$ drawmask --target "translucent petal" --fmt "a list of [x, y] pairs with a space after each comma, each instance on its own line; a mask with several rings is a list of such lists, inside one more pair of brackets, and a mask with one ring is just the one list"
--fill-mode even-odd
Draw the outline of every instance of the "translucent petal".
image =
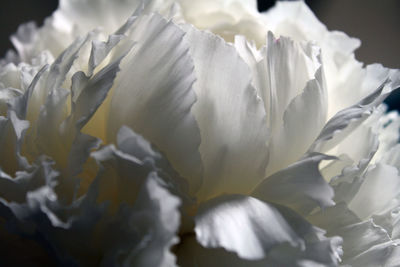
[[265, 111], [261, 100], [257, 95], [256, 91], [251, 85], [251, 74], [248, 67], [240, 57], [233, 46], [227, 44], [219, 37], [210, 33], [200, 31], [186, 24], [185, 29], [187, 33], [186, 38], [190, 44], [190, 53], [193, 58], [197, 80], [194, 85], [198, 100], [195, 104], [192, 111], [199, 125], [201, 137], [200, 151], [204, 165], [204, 183], [198, 195], [199, 199], [206, 199], [221, 193], [247, 193], [263, 178], [267, 162], [268, 152], [266, 143], [269, 136], [267, 128]]

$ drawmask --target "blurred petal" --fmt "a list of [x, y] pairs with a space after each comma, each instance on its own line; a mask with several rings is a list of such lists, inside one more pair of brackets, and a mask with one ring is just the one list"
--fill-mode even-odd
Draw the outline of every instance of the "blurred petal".
[[[77, 129], [82, 129], [83, 127], [90, 119], [103, 102], [114, 83], [114, 80], [117, 74], [120, 69], [119, 66], [122, 59], [125, 55], [110, 63], [92, 77], [87, 77], [81, 72], [76, 72], [72, 78], [72, 86], [75, 100], [73, 103], [71, 120], [76, 124]], [[69, 127], [73, 127], [76, 125], [69, 125]]]
[[[121, 224], [128, 220], [128, 225], [130, 232], [127, 233], [122, 229], [111, 237], [109, 250], [102, 262], [102, 266], [109, 266], [119, 263], [124, 266], [176, 266], [175, 261], [175, 256], [170, 251], [171, 246], [177, 243], [178, 239], [176, 235], [180, 222], [180, 217], [178, 209], [180, 203], [179, 199], [173, 196], [166, 190], [165, 185], [156, 175], [151, 174], [143, 186], [139, 193], [138, 198], [128, 218], [125, 216], [129, 214], [121, 214], [119, 218]], [[114, 226], [110, 224], [110, 234], [114, 231]], [[119, 259], [127, 254], [127, 256], [123, 261]]]
[[381, 211], [390, 206], [389, 203], [400, 193], [400, 178], [396, 168], [388, 165], [379, 164], [367, 171], [363, 182], [355, 196], [349, 204], [349, 208], [361, 218], [364, 219], [369, 217], [373, 214]]
[[[53, 171], [49, 165], [43, 165], [43, 169], [38, 169], [38, 173], [22, 174], [14, 181], [14, 186], [19, 188], [22, 197], [26, 193], [26, 202], [20, 203], [6, 201], [0, 198], [0, 217], [10, 234], [20, 235], [28, 241], [21, 244], [21, 252], [35, 249], [35, 245], [41, 246], [46, 250], [48, 259], [60, 265], [74, 266], [79, 264], [109, 266], [121, 265], [138, 266], [175, 266], [175, 258], [169, 251], [170, 247], [177, 242], [176, 232], [179, 226], [180, 218], [178, 210], [181, 201], [169, 193], [168, 186], [164, 181], [160, 179], [151, 167], [136, 162], [136, 171], [129, 173], [137, 176], [129, 178], [133, 180], [142, 174], [143, 178], [140, 185], [133, 187], [126, 186], [118, 189], [119, 197], [116, 210], [109, 209], [107, 203], [98, 202], [114, 200], [104, 195], [104, 180], [120, 179], [124, 179], [122, 171], [131, 171], [121, 165], [129, 166], [122, 160], [129, 161], [134, 166], [133, 157], [124, 159], [118, 156], [117, 150], [112, 155], [107, 148], [94, 156], [99, 157], [114, 156], [113, 160], [121, 164], [120, 172], [107, 177], [98, 176], [89, 187], [87, 194], [67, 205], [59, 201], [57, 193], [52, 189], [53, 182], [59, 179], [58, 173]], [[129, 189], [137, 188], [138, 192], [134, 196]], [[9, 194], [9, 197], [19, 200], [20, 196]], [[13, 253], [10, 249], [15, 248], [10, 246], [5, 252]], [[109, 163], [105, 162], [104, 168], [109, 168]], [[2, 176], [1, 181], [8, 178]], [[2, 256], [5, 251], [1, 251]]]
[[335, 234], [337, 235], [341, 235], [341, 231], [339, 234], [336, 230], [349, 225], [355, 224], [360, 222], [360, 220], [352, 211], [348, 209], [347, 204], [342, 201], [334, 206], [326, 208], [306, 217], [312, 224], [322, 228], [323, 229], [327, 230], [329, 235]]
[[381, 104], [390, 92], [388, 91], [386, 86], [390, 81], [386, 81], [371, 94], [355, 105], [352, 106], [339, 112], [328, 121], [313, 144], [308, 151], [325, 152], [334, 147], [353, 131], [367, 118], [371, 115], [373, 108]]
[[346, 260], [346, 264], [350, 264], [352, 266], [387, 266], [394, 267], [400, 265], [400, 248], [399, 239], [395, 242], [391, 241], [374, 246], [367, 250], [363, 253], [347, 261]]
[[254, 198], [236, 195], [230, 196], [223, 196], [209, 201], [201, 206], [195, 220], [195, 230], [197, 239], [204, 247], [215, 248], [224, 248], [229, 251], [237, 253], [240, 258], [251, 260], [256, 260], [261, 259], [267, 256], [268, 252], [276, 246], [286, 242], [294, 246], [304, 247], [303, 242], [290, 227], [285, 220], [273, 206], [258, 200]]

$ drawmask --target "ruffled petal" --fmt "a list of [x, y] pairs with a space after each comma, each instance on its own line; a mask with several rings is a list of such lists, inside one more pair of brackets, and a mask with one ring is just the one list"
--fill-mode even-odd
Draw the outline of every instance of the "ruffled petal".
[[378, 64], [372, 64], [363, 69], [363, 64], [355, 60], [354, 50], [359, 47], [361, 43], [358, 39], [348, 37], [345, 33], [336, 31], [328, 31], [326, 27], [316, 17], [304, 1], [278, 1], [275, 6], [265, 13], [263, 19], [266, 27], [279, 36], [287, 36], [299, 41], [313, 41], [321, 48], [325, 71], [329, 98], [328, 109], [328, 118], [332, 118], [336, 113], [371, 94], [377, 87], [389, 77], [398, 77], [397, 71], [385, 68]]
[[[102, 266], [107, 266], [114, 265], [119, 263], [123, 266], [176, 266], [175, 261], [175, 255], [170, 252], [170, 248], [178, 242], [178, 238], [176, 235], [180, 222], [180, 217], [178, 209], [180, 204], [180, 200], [169, 193], [164, 183], [155, 174], [151, 174], [143, 186], [139, 194], [132, 211], [126, 210], [127, 214], [121, 211], [118, 217], [120, 225], [124, 225], [124, 221], [128, 221], [127, 227], [129, 227], [127, 232], [122, 229], [117, 233], [114, 232], [114, 225], [110, 225], [109, 229], [112, 234], [109, 238], [110, 243], [109, 248], [102, 262]], [[123, 258], [126, 254], [126, 259], [121, 260], [121, 255]]]
[[[0, 182], [5, 187], [14, 191], [1, 195], [8, 197], [7, 201], [0, 197], [0, 217], [5, 226], [5, 232], [1, 234], [21, 236], [25, 242], [15, 244], [21, 247], [19, 253], [27, 252], [27, 260], [32, 259], [29, 251], [37, 251], [36, 247], [42, 247], [46, 254], [45, 259], [60, 265], [91, 265], [96, 264], [102, 266], [118, 265], [151, 266], [175, 266], [175, 257], [169, 250], [177, 241], [176, 232], [180, 223], [179, 207], [181, 202], [178, 198], [171, 195], [168, 184], [158, 176], [157, 171], [151, 163], [150, 158], [144, 161], [125, 154], [111, 147], [107, 147], [92, 155], [100, 162], [100, 171], [96, 179], [91, 182], [86, 194], [66, 205], [54, 189], [60, 179], [66, 179], [61, 174], [53, 170], [51, 162], [45, 162], [33, 173], [21, 173], [13, 180], [2, 172]], [[109, 189], [118, 190], [117, 199], [103, 191]], [[9, 253], [8, 260], [13, 253], [10, 249], [16, 248], [13, 245], [0, 253]], [[115, 187], [113, 181], [124, 181], [123, 187]], [[112, 171], [114, 164], [119, 164], [116, 172]], [[130, 182], [137, 182], [132, 187]], [[132, 189], [138, 190], [135, 195]]]
[[188, 51], [189, 45], [183, 40], [184, 32], [171, 22], [167, 21], [155, 14], [148, 17], [144, 17], [130, 36], [137, 43], [135, 49], [123, 60], [120, 73], [116, 81], [109, 113], [108, 127], [108, 142], [115, 140], [117, 132], [122, 125], [127, 125], [153, 143], [164, 153], [175, 168], [184, 177], [190, 181], [190, 190], [196, 193], [201, 183], [202, 175], [200, 155], [198, 149], [200, 142], [200, 134], [195, 120], [190, 110], [196, 99], [193, 87], [195, 76], [193, 71], [194, 67]]
[[297, 42], [285, 37], [275, 38], [270, 31], [267, 41], [267, 46], [259, 51], [241, 37], [236, 37], [235, 46], [241, 56], [249, 66], [253, 75], [252, 83], [263, 100], [267, 116], [267, 123], [271, 133], [271, 137], [268, 141], [270, 145], [270, 158], [267, 170], [267, 176], [287, 166], [303, 156], [322, 128], [326, 120], [327, 108], [327, 94], [323, 70], [321, 65], [320, 52], [318, 48], [310, 43]]
[[199, 199], [206, 199], [221, 193], [248, 193], [264, 176], [268, 155], [267, 142], [269, 135], [266, 122], [266, 116], [262, 101], [257, 95], [256, 91], [251, 85], [251, 74], [247, 66], [240, 57], [233, 46], [228, 45], [220, 38], [210, 33], [200, 31], [186, 24], [185, 29], [187, 33], [186, 38], [191, 46], [190, 53], [193, 57], [196, 74], [198, 78], [194, 85], [198, 99], [194, 106], [192, 111], [199, 125], [201, 137], [200, 151], [204, 165], [204, 183], [198, 195]]
[[283, 123], [271, 138], [270, 145], [270, 161], [267, 170], [267, 174], [270, 174], [285, 167], [299, 159], [307, 150], [313, 142], [325, 124], [326, 116], [326, 92], [321, 74], [322, 69], [319, 69], [316, 74], [316, 78], [308, 82], [302, 93], [294, 98], [288, 106], [283, 115]]

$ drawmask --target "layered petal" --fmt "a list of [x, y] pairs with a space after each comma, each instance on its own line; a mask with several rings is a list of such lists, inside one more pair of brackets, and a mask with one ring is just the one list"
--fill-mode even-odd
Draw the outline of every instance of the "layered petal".
[[323, 69], [321, 65], [320, 52], [318, 48], [310, 43], [294, 41], [286, 37], [275, 38], [273, 34], [269, 32], [266, 47], [259, 51], [243, 38], [237, 36], [235, 46], [239, 53], [249, 66], [253, 74], [252, 83], [263, 100], [267, 116], [267, 123], [271, 133], [269, 141], [270, 159], [267, 171], [267, 176], [289, 165], [302, 157], [319, 133], [326, 121], [327, 109], [327, 95]]
[[333, 199], [334, 191], [321, 174], [319, 170], [319, 163], [323, 160], [331, 160], [336, 158], [320, 154], [311, 154], [305, 156], [303, 159], [276, 173], [268, 177], [264, 180], [253, 190], [252, 195], [262, 200], [275, 203], [289, 207], [302, 214], [306, 214], [312, 211], [315, 207], [319, 206], [323, 208], [334, 205]]
[[317, 138], [310, 147], [309, 151], [326, 152], [333, 148], [353, 131], [366, 119], [372, 114], [372, 110], [383, 102], [383, 101], [388, 95], [392, 88], [390, 84], [386, 87], [389, 81], [386, 81], [371, 94], [358, 103], [350, 107], [340, 111], [327, 122]]
[[228, 42], [233, 42], [236, 35], [241, 35], [245, 36], [250, 40], [255, 42], [260, 46], [265, 43], [265, 39], [267, 31], [259, 18], [259, 14], [257, 10], [257, 2], [253, 0], [250, 1], [240, 0], [197, 1], [177, 0], [181, 8], [180, 12], [185, 21], [191, 23], [199, 29], [209, 30], [223, 38]]
[[126, 58], [122, 63], [121, 70], [116, 81], [111, 103], [107, 130], [109, 141], [114, 141], [119, 128], [123, 125], [127, 125], [144, 136], [153, 143], [163, 152], [178, 171], [190, 181], [191, 191], [195, 192], [201, 184], [201, 161], [198, 149], [200, 141], [200, 136], [195, 119], [189, 111], [196, 100], [193, 85], [195, 79], [193, 63], [189, 55], [189, 46], [183, 39], [184, 32], [171, 22], [166, 21], [158, 15], [152, 15], [144, 18], [134, 30], [131, 36], [137, 43], [136, 47]]
[[269, 135], [266, 122], [266, 116], [262, 101], [257, 95], [256, 91], [251, 85], [251, 74], [248, 67], [237, 53], [234, 47], [226, 43], [220, 38], [210, 33], [200, 31], [186, 24], [185, 28], [187, 32], [186, 39], [191, 44], [190, 53], [193, 58], [197, 80], [193, 85], [198, 98], [192, 111], [199, 125], [201, 137], [200, 153], [204, 164], [204, 183], [198, 195], [199, 199], [206, 199], [222, 193], [247, 193], [263, 178], [268, 157], [267, 142]]
[[289, 36], [296, 40], [314, 41], [321, 48], [326, 76], [328, 95], [329, 93], [328, 116], [330, 119], [339, 111], [349, 106], [370, 94], [383, 82], [389, 77], [397, 77], [391, 80], [398, 80], [398, 76], [395, 70], [390, 70], [378, 64], [373, 64], [364, 68], [362, 63], [355, 61], [354, 50], [360, 46], [360, 40], [348, 37], [345, 33], [336, 31], [328, 31], [325, 25], [321, 23], [303, 1], [279, 1], [275, 6], [264, 14], [264, 22], [266, 27], [278, 35]]
[[[127, 156], [118, 150], [106, 147], [93, 155], [100, 165], [100, 171], [97, 177], [92, 181], [86, 193], [81, 197], [75, 200], [70, 204], [63, 204], [54, 188], [60, 180], [65, 178], [53, 170], [51, 162], [45, 162], [32, 173], [21, 173], [15, 180], [2, 174], [0, 181], [4, 190], [13, 190], [6, 194], [2, 194], [7, 200], [1, 198], [0, 217], [6, 228], [5, 234], [18, 236], [22, 236], [26, 242], [15, 244], [21, 247], [22, 251], [28, 251], [42, 246], [47, 253], [47, 260], [61, 265], [98, 264], [102, 266], [117, 265], [175, 266], [175, 257], [169, 251], [170, 247], [177, 242], [176, 232], [180, 223], [178, 208], [181, 202], [169, 192], [169, 185], [162, 179], [158, 177], [156, 169], [150, 164], [131, 156]], [[112, 188], [117, 191], [118, 199], [111, 196], [103, 191], [113, 185], [113, 181], [125, 181], [124, 186]], [[13, 258], [14, 254], [11, 250], [16, 246], [12, 246], [0, 252], [10, 254], [4, 259], [12, 259], [11, 263], [16, 262]], [[117, 172], [112, 172], [113, 161], [121, 166]], [[28, 252], [27, 261], [33, 259]], [[129, 187], [132, 182], [137, 184]], [[138, 190], [134, 195], [133, 189]]]
[[400, 178], [396, 168], [388, 165], [380, 164], [370, 169], [365, 175], [364, 180], [357, 193], [349, 204], [349, 208], [357, 214], [361, 218], [368, 218], [373, 214], [381, 212], [390, 207], [390, 203], [395, 197], [399, 195], [400, 189]]

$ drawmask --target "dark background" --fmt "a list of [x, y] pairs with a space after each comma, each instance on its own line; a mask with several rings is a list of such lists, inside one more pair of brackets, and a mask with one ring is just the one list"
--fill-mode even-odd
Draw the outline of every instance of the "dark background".
[[[340, 30], [346, 32], [348, 35], [356, 37], [362, 40], [362, 46], [357, 50], [356, 55], [357, 59], [367, 64], [379, 62], [387, 67], [396, 68], [400, 68], [400, 0], [338, 0], [332, 1], [312, 0], [304, 1], [308, 4], [317, 16], [330, 30]], [[35, 20], [40, 26], [43, 22], [44, 18], [50, 15], [58, 6], [58, 0], [1, 0], [0, 9], [0, 57], [2, 57], [8, 49], [13, 48], [8, 37], [17, 30], [18, 25], [24, 22]], [[400, 93], [395, 93], [386, 101], [391, 109], [396, 109], [400, 110]], [[274, 4], [275, 0], [258, 0], [260, 10], [265, 10]]]

